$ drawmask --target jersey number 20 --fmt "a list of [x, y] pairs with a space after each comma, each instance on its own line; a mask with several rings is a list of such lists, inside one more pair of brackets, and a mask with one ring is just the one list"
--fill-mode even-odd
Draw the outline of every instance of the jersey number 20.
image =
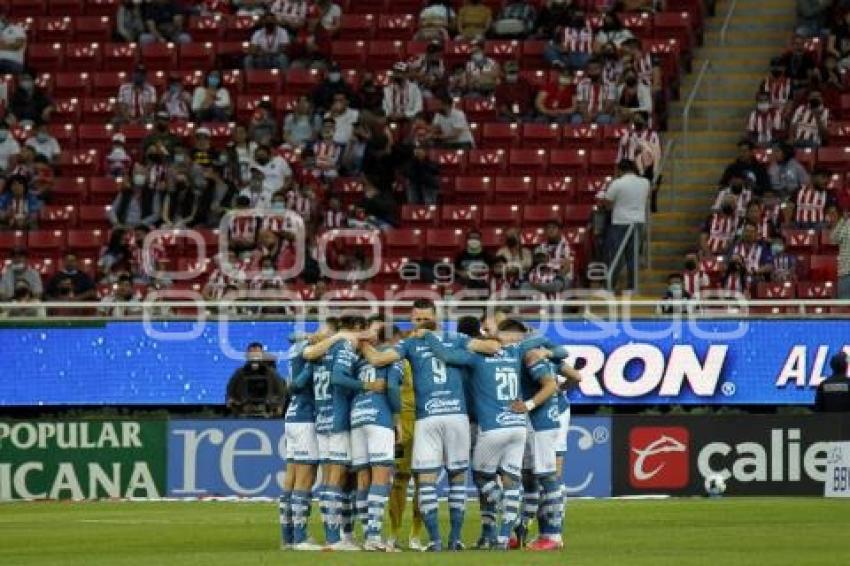
[[518, 377], [515, 371], [511, 371], [497, 370], [495, 376], [498, 385], [497, 390], [497, 399], [501, 401], [510, 401], [518, 398]]

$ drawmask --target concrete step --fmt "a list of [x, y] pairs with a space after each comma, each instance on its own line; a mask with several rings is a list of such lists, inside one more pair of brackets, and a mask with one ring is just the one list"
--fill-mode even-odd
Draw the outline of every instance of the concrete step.
[[[701, 112], [700, 115], [696, 115], [692, 112], [689, 119], [689, 124], [690, 132], [720, 131], [739, 130], [743, 133], [743, 121], [746, 117], [747, 113], [745, 109], [736, 109], [735, 115], [719, 115], [716, 113], [710, 118]], [[668, 122], [668, 131], [681, 131], [682, 127], [682, 105], [676, 104], [671, 110]]]
[[[751, 30], [746, 33], [727, 32], [725, 45], [732, 46], [770, 45], [776, 48], [787, 43], [789, 36], [789, 28], [780, 28], [782, 29]], [[722, 20], [714, 26], [710, 26], [705, 33], [705, 45], [710, 46], [720, 45], [720, 32], [722, 25]]]

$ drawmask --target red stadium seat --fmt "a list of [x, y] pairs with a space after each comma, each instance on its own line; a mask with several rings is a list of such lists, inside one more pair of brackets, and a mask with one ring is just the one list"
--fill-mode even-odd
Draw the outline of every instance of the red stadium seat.
[[504, 204], [531, 202], [534, 198], [534, 189], [535, 185], [534, 178], [530, 176], [512, 176], [508, 177], [500, 176], [495, 177], [495, 183], [493, 191], [493, 195], [495, 203], [506, 203]]
[[547, 149], [552, 149], [560, 146], [562, 130], [560, 126], [556, 124], [524, 123], [522, 126], [522, 145], [525, 147], [544, 147]]
[[375, 37], [385, 40], [395, 39], [402, 40], [408, 40], [412, 35], [411, 31], [416, 28], [417, 23], [415, 17], [410, 14], [381, 14], [378, 19], [377, 33]]
[[86, 4], [85, 10], [87, 15], [92, 16], [111, 16], [115, 14], [120, 3], [120, 0], [86, 0], [85, 4]]
[[602, 132], [602, 143], [604, 147], [611, 149], [615, 149], [619, 147], [620, 141], [624, 134], [630, 131], [630, 126], [627, 124], [616, 124], [614, 125], [604, 125]]
[[790, 282], [779, 283], [763, 282], [759, 282], [756, 287], [755, 299], [781, 299], [785, 300], [795, 298], [795, 286]]
[[563, 221], [566, 226], [584, 226], [589, 224], [590, 218], [594, 208], [594, 205], [571, 205], [563, 207]]
[[79, 42], [96, 42], [100, 44], [108, 42], [112, 39], [113, 24], [110, 16], [102, 15], [88, 15], [74, 18], [73, 22], [74, 30], [74, 41]]
[[612, 175], [615, 173], [617, 158], [617, 151], [606, 149], [593, 149], [590, 151], [589, 164], [589, 173], [592, 175]]
[[111, 203], [120, 190], [122, 184], [122, 180], [117, 180], [111, 177], [92, 177], [89, 181], [89, 200], [91, 204], [107, 205]]
[[464, 41], [450, 41], [445, 44], [443, 54], [444, 60], [448, 68], [458, 64], [464, 64], [469, 60], [472, 49], [471, 43]]
[[66, 99], [58, 99], [54, 101], [54, 110], [51, 116], [52, 119], [60, 123], [69, 122], [76, 123], [80, 121], [81, 117], [81, 108], [80, 99], [76, 98], [70, 98]]
[[562, 206], [555, 204], [551, 205], [524, 205], [522, 221], [524, 227], [544, 226], [547, 222], [552, 221], [562, 222]]
[[524, 69], [542, 67], [545, 61], [543, 54], [546, 48], [547, 42], [540, 40], [526, 40], [521, 43], [521, 54], [520, 67]]
[[830, 146], [828, 147], [822, 147], [817, 150], [817, 166], [830, 172], [843, 173], [850, 170], [850, 146], [838, 147]]
[[543, 149], [511, 149], [509, 153], [508, 167], [511, 174], [516, 175], [534, 175], [546, 173], [547, 163], [547, 151]]
[[[101, 229], [73, 229], [67, 231], [67, 240], [68, 248], [81, 253], [87, 253], [98, 252], [102, 246], [106, 245], [108, 238], [108, 232]], [[103, 208], [97, 207], [102, 214]]]
[[92, 74], [85, 72], [57, 72], [53, 78], [53, 82], [52, 95], [58, 98], [83, 98], [89, 95], [91, 91]]
[[334, 180], [333, 187], [334, 191], [340, 196], [344, 204], [350, 204], [362, 198], [365, 190], [363, 182], [358, 178], [338, 178]]
[[407, 204], [402, 206], [401, 211], [401, 219], [402, 223], [405, 227], [416, 228], [423, 228], [436, 227], [439, 222], [439, 212], [436, 205], [411, 205]]
[[417, 228], [400, 228], [385, 232], [385, 246], [387, 255], [397, 257], [421, 257], [425, 241], [425, 231]]
[[268, 95], [256, 94], [244, 94], [236, 97], [235, 110], [237, 121], [245, 123], [249, 120], [260, 103], [264, 101], [271, 102], [271, 97]]
[[467, 152], [463, 150], [432, 150], [429, 154], [430, 159], [438, 163], [442, 174], [451, 175], [457, 175], [465, 172], [467, 164]]
[[179, 46], [179, 68], [185, 70], [200, 70], [206, 72], [210, 71], [216, 67], [216, 55], [215, 44], [211, 42], [199, 42], [184, 44]]
[[59, 123], [54, 123], [52, 124], [48, 124], [48, 130], [57, 140], [60, 147], [64, 149], [77, 149], [77, 143], [76, 124], [68, 123], [63, 124]]
[[612, 178], [609, 176], [587, 176], [578, 178], [576, 184], [575, 203], [594, 204], [597, 200], [597, 195], [601, 192], [605, 191]]
[[302, 94], [308, 94], [321, 82], [321, 74], [316, 69], [289, 69], [285, 75], [286, 89], [287, 93], [299, 95]]
[[374, 40], [369, 42], [365, 64], [368, 68], [379, 70], [391, 68], [394, 63], [399, 61], [403, 61], [407, 58], [405, 46], [405, 42], [400, 39], [394, 40]]
[[58, 41], [55, 43], [32, 44], [27, 47], [27, 61], [29, 65], [42, 72], [54, 72], [59, 71], [65, 68], [64, 61], [64, 52], [62, 44]]
[[92, 148], [100, 150], [106, 150], [112, 146], [112, 136], [117, 132], [111, 124], [105, 123], [100, 124], [79, 124], [77, 132], [77, 135], [80, 146], [84, 148]]
[[[117, 97], [121, 85], [128, 81], [128, 74], [123, 71], [105, 71], [92, 74], [91, 79], [92, 96], [97, 97]], [[104, 68], [106, 65], [106, 61], [104, 61]]]
[[81, 123], [95, 123], [107, 121], [113, 116], [116, 102], [114, 97], [110, 98], [89, 98], [83, 99], [81, 106]]
[[504, 244], [504, 235], [505, 229], [498, 227], [492, 227], [482, 226], [480, 229], [481, 234], [482, 246], [489, 251], [494, 252]]
[[[38, 220], [40, 229], [52, 230], [57, 229], [64, 230], [76, 226], [77, 222], [77, 212], [75, 206], [71, 204], [62, 205], [56, 204], [54, 205], [46, 205], [39, 210]], [[52, 199], [54, 192], [51, 192]]]
[[26, 247], [27, 237], [27, 231], [0, 231], [0, 252], [5, 252], [7, 253], [15, 248], [22, 247]]
[[489, 57], [495, 60], [501, 64], [511, 60], [516, 61], [520, 59], [521, 51], [521, 45], [519, 41], [513, 40], [495, 40], [495, 41], [485, 41], [485, 54]]
[[487, 148], [517, 147], [519, 144], [521, 131], [519, 125], [515, 123], [488, 122], [481, 125], [481, 147]]
[[[817, 281], [799, 282], [797, 285], [797, 298], [804, 300], [831, 299], [835, 298], [836, 291], [835, 284], [831, 281]], [[800, 306], [800, 314], [808, 312], [816, 314], [822, 314], [830, 311], [829, 307], [804, 307]]]
[[281, 91], [282, 87], [283, 79], [282, 73], [277, 69], [272, 69], [268, 70], [247, 70], [243, 72], [244, 80], [244, 93], [249, 94], [262, 94], [267, 96], [276, 94]]
[[810, 257], [809, 270], [809, 278], [813, 280], [822, 282], [827, 281], [837, 281], [837, 258], [833, 255], [813, 255]]
[[[490, 98], [468, 98], [464, 99], [462, 103], [464, 112], [469, 120], [474, 122], [483, 121], [494, 120], [497, 115], [495, 103], [494, 99]], [[482, 137], [487, 137], [487, 129], [482, 130]], [[515, 142], [512, 138], [506, 145]]]
[[137, 45], [133, 43], [129, 44], [123, 43], [106, 43], [102, 46], [103, 60], [102, 67], [104, 71], [121, 71], [128, 72], [132, 70], [139, 57], [139, 49]]
[[100, 44], [96, 43], [73, 43], [65, 45], [65, 63], [69, 69], [86, 69], [89, 71], [97, 71], [101, 69], [102, 63], [102, 52]]
[[224, 29], [226, 24], [219, 15], [214, 15], [210, 16], [196, 16], [190, 18], [187, 30], [193, 41], [200, 42], [216, 42], [222, 40], [224, 36]]
[[577, 148], [590, 149], [600, 144], [602, 137], [602, 130], [595, 124], [584, 124], [582, 125], [568, 125], [563, 127], [563, 146], [570, 148]]
[[535, 193], [536, 197], [535, 202], [542, 204], [567, 204], [573, 202], [575, 198], [575, 191], [576, 181], [573, 177], [567, 176], [539, 176], [536, 180]]
[[65, 233], [61, 230], [35, 230], [28, 233], [27, 242], [27, 246], [30, 252], [40, 255], [46, 255], [50, 253], [56, 253], [65, 247]]
[[495, 227], [506, 228], [515, 226], [519, 226], [522, 220], [522, 206], [515, 204], [510, 205], [484, 205], [481, 217], [481, 221], [482, 227]]
[[819, 240], [817, 230], [805, 230], [785, 229], [782, 233], [785, 242], [785, 246], [789, 253], [804, 253], [811, 254], [817, 251]]
[[473, 204], [469, 205], [442, 205], [440, 213], [440, 222], [443, 227], [461, 228], [468, 229], [479, 226], [480, 218], [480, 211], [478, 205]]
[[523, 227], [520, 231], [520, 241], [522, 245], [533, 248], [544, 242], [544, 231], [542, 227]]
[[819, 232], [818, 252], [821, 254], [838, 254], [839, 250], [839, 246], [832, 242], [830, 229], [824, 229]]
[[[60, 42], [60, 48], [62, 42], [70, 42], [74, 40], [74, 30], [71, 17], [47, 17], [37, 19], [35, 25], [35, 32], [39, 43]], [[32, 48], [39, 44], [34, 44], [27, 46], [27, 54], [29, 57], [32, 53]]]
[[48, 7], [48, 13], [52, 16], [70, 16], [74, 21], [84, 14], [86, 1], [80, 0], [49, 0]]
[[252, 35], [253, 29], [259, 25], [259, 16], [255, 15], [239, 15], [225, 20], [224, 39], [227, 41], [248, 41]]
[[375, 29], [376, 19], [373, 14], [343, 14], [340, 20], [340, 26], [338, 32], [340, 39], [356, 39], [367, 40], [373, 37]]
[[454, 187], [454, 200], [458, 202], [467, 203], [485, 203], [491, 200], [494, 182], [492, 177], [476, 175], [477, 176], [459, 176], [455, 178]]
[[457, 228], [451, 228], [439, 229], [430, 229], [426, 231], [425, 254], [429, 259], [438, 260], [447, 257], [452, 258], [463, 249], [466, 239], [466, 233], [463, 229]]
[[367, 53], [367, 42], [362, 40], [345, 40], [341, 41], [334, 41], [331, 46], [331, 59], [343, 67], [349, 67], [360, 68], [366, 63]]
[[466, 172], [470, 174], [490, 175], [494, 175], [506, 172], [507, 160], [507, 155], [504, 149], [471, 149], [469, 153]]
[[101, 158], [99, 152], [94, 149], [83, 149], [79, 150], [63, 151], [60, 155], [57, 161], [57, 165], [62, 174], [68, 176], [93, 176], [99, 171], [101, 163]]
[[584, 149], [557, 149], [549, 152], [549, 174], [553, 175], [574, 176], [586, 174], [588, 169], [588, 152]]

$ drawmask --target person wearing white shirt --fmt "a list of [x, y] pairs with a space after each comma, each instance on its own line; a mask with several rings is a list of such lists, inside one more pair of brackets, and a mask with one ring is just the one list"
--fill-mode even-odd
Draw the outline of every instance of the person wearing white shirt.
[[272, 157], [270, 148], [266, 146], [259, 146], [254, 154], [254, 162], [250, 167], [256, 167], [264, 176], [263, 186], [265, 191], [270, 195], [285, 188], [289, 183], [292, 177], [292, 171], [289, 165], [284, 158], [278, 155]]
[[287, 51], [290, 41], [288, 33], [283, 27], [279, 26], [274, 14], [268, 14], [264, 19], [263, 27], [254, 32], [250, 40], [249, 51], [245, 58], [245, 69], [278, 69], [285, 70], [288, 65]]
[[170, 79], [168, 89], [164, 92], [160, 102], [160, 106], [164, 111], [168, 113], [171, 119], [186, 120], [190, 120], [190, 114], [191, 96], [183, 87], [181, 76], [174, 76]]
[[26, 31], [21, 25], [9, 23], [5, 16], [0, 16], [0, 74], [21, 74], [24, 69], [24, 58], [27, 42]]
[[226, 122], [229, 118], [231, 114], [231, 99], [228, 90], [221, 86], [221, 77], [218, 71], [211, 71], [207, 77], [206, 86], [199, 85], [194, 91], [192, 99], [192, 110], [196, 117], [199, 121]]
[[325, 115], [325, 119], [330, 119], [334, 121], [334, 132], [333, 141], [338, 144], [343, 145], [348, 144], [352, 137], [354, 124], [358, 122], [359, 118], [359, 111], [349, 107], [349, 101], [347, 95], [343, 93], [336, 93], [333, 98], [333, 102], [330, 111]]
[[[612, 285], [616, 285], [617, 280], [623, 265], [622, 261], [612, 265], [618, 250], [625, 244], [623, 256], [628, 272], [627, 289], [632, 289], [637, 275], [639, 257], [634, 252], [634, 240], [640, 243], [643, 228], [647, 220], [647, 201], [650, 191], [650, 182], [645, 178], [638, 176], [635, 164], [629, 160], [621, 160], [617, 167], [617, 177], [609, 186], [605, 193], [604, 202], [611, 210], [611, 224], [608, 228], [606, 239], [606, 253], [608, 260], [608, 269], [613, 270]], [[634, 229], [629, 236], [629, 229], [633, 225]]]
[[250, 172], [251, 177], [249, 184], [239, 192], [239, 196], [243, 196], [249, 199], [249, 208], [264, 209], [269, 209], [271, 204], [272, 193], [268, 192], [264, 184], [265, 180], [263, 172], [258, 166], [252, 166]]
[[56, 138], [51, 135], [46, 125], [42, 124], [38, 128], [35, 135], [30, 137], [26, 140], [25, 144], [33, 149], [37, 155], [44, 155], [50, 162], [54, 162], [61, 152], [61, 149]]
[[413, 119], [423, 108], [422, 94], [417, 84], [407, 79], [408, 67], [407, 63], [399, 62], [394, 65], [390, 84], [384, 87], [383, 108], [388, 119], [393, 120]]
[[465, 113], [461, 110], [454, 107], [452, 97], [443, 94], [440, 98], [440, 108], [434, 115], [432, 123], [434, 131], [433, 136], [439, 146], [447, 148], [469, 149], [474, 146], [474, 140]]
[[0, 172], [9, 172], [10, 166], [14, 164], [14, 160], [20, 152], [20, 145], [10, 132], [6, 123], [0, 125]]
[[632, 116], [638, 113], [644, 113], [651, 117], [653, 110], [653, 103], [651, 90], [649, 86], [639, 80], [636, 72], [632, 70], [628, 70], [623, 75], [623, 83], [617, 86], [617, 98], [618, 112], [621, 122], [627, 122], [631, 120]]

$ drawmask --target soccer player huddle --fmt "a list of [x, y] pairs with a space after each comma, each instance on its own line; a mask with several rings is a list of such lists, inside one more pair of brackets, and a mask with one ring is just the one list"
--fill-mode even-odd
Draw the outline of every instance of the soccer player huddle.
[[[529, 331], [521, 321], [499, 311], [482, 322], [472, 316], [458, 320], [458, 332], [440, 332], [434, 302], [418, 299], [411, 312], [412, 330], [405, 334], [379, 317], [344, 316], [326, 321], [323, 329], [295, 344], [291, 361], [291, 401], [285, 417], [287, 472], [279, 509], [284, 548], [299, 550], [363, 550], [396, 552], [411, 472], [415, 487], [414, 518], [409, 547], [413, 550], [463, 550], [462, 534], [467, 500], [467, 469], [471, 466], [473, 479], [479, 493], [481, 532], [475, 549], [527, 548], [533, 550], [560, 550], [565, 501], [561, 478], [570, 415], [566, 389], [581, 378], [565, 361], [566, 352], [543, 336]], [[325, 541], [321, 546], [308, 537], [307, 528], [317, 471], [321, 478], [317, 491]], [[450, 532], [445, 545], [440, 529], [437, 482], [443, 470], [447, 476]], [[356, 520], [363, 525], [364, 543], [358, 546], [353, 535]], [[430, 540], [426, 547], [417, 540], [421, 520]], [[538, 521], [538, 538], [526, 543], [531, 522]], [[384, 515], [389, 505], [390, 537], [384, 538]]]

